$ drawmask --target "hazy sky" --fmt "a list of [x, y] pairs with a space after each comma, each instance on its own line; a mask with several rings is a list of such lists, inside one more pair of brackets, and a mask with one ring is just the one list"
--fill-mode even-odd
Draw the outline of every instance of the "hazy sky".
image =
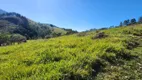
[[142, 0], [1, 0], [0, 3], [0, 8], [9, 12], [16, 12], [21, 14], [37, 22], [46, 23], [51, 23], [56, 25], [57, 26], [67, 28], [71, 28], [75, 30], [81, 31], [86, 30], [93, 28], [97, 28], [106, 27], [113, 25], [118, 25], [120, 21], [122, 21], [125, 19], [133, 18], [137, 18], [140, 16], [142, 16]]

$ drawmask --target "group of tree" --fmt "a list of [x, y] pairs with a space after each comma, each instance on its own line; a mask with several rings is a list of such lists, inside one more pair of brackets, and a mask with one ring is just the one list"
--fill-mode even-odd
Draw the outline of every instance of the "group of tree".
[[63, 30], [67, 31], [66, 35], [74, 34], [75, 33], [79, 33], [76, 31], [71, 29], [67, 29], [63, 28]]
[[121, 23], [117, 26], [113, 26], [115, 25], [109, 27], [105, 27], [98, 29], [96, 29], [96, 28], [84, 31], [85, 32], [93, 31], [104, 30], [108, 29], [113, 28], [119, 27], [132, 25], [137, 24], [142, 24], [142, 16], [138, 18], [140, 19], [136, 20], [135, 18], [124, 20], [123, 22], [119, 22]]
[[20, 43], [25, 42], [27, 41], [26, 37], [23, 36], [19, 34], [10, 34], [6, 33], [4, 34], [0, 34], [0, 46], [4, 46], [16, 43]]
[[134, 17], [133, 19], [129, 19], [125, 20], [122, 22], [121, 21], [119, 26], [121, 27], [122, 26], [126, 26], [136, 24], [141, 24], [142, 22], [142, 18], [141, 16], [138, 20], [138, 22]]

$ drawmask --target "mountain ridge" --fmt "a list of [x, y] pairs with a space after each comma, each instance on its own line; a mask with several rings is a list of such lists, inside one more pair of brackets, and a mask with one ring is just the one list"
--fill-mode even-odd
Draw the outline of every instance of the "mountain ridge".
[[[26, 37], [27, 39], [31, 39], [46, 38], [55, 37], [63, 35], [76, 33], [78, 32], [71, 29], [60, 28], [52, 24], [48, 24], [38, 23], [32, 20], [31, 20], [24, 16], [20, 14], [13, 12], [7, 12], [3, 10], [0, 9], [1, 13], [2, 13], [4, 14], [0, 14], [0, 22], [4, 24], [0, 24], [0, 27], [1, 31], [4, 31], [2, 32], [0, 32], [1, 34], [4, 33], [15, 34], [19, 34]], [[9, 31], [9, 30], [12, 26], [13, 27], [12, 29], [14, 30]], [[7, 28], [7, 30], [4, 29]]]
[[1, 9], [0, 10], [0, 14], [2, 14], [7, 13], [7, 12]]

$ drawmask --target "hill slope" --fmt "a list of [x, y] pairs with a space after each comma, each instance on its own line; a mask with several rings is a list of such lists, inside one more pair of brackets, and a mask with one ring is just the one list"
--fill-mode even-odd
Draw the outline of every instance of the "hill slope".
[[0, 10], [0, 14], [2, 14], [7, 13], [7, 12], [1, 9]]
[[0, 10], [1, 13], [4, 13], [2, 14], [0, 14], [0, 34], [6, 33], [7, 34], [19, 34], [26, 37], [28, 39], [46, 38], [47, 37], [55, 37], [67, 34], [68, 33], [73, 34], [71, 33], [75, 33], [78, 31], [72, 31], [74, 30], [68, 31], [67, 29], [63, 29], [51, 24], [46, 24], [34, 22], [35, 21], [30, 20], [27, 18], [17, 13], [12, 12], [8, 13], [7, 13], [2, 10]]
[[138, 80], [142, 79], [142, 45], [142, 25], [133, 25], [133, 26], [114, 28], [107, 30], [103, 30], [87, 32], [80, 33], [68, 36], [64, 36], [56, 38], [52, 38], [47, 40], [31, 40], [26, 43], [13, 45], [4, 47], [0, 47], [0, 80], [60, 80], [58, 79], [67, 80], [95, 80], [93, 79], [100, 80]]

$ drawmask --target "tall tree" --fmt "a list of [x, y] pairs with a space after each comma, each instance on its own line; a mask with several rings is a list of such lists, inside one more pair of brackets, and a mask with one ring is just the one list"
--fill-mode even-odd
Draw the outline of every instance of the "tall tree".
[[136, 24], [136, 19], [134, 18], [132, 19], [131, 20], [130, 24]]
[[123, 24], [121, 21], [119, 26], [121, 26], [119, 27], [123, 26]]
[[128, 26], [130, 24], [130, 20], [128, 19], [129, 20], [125, 20], [123, 23], [124, 26]]
[[140, 17], [138, 21], [138, 23], [142, 23], [142, 17]]

